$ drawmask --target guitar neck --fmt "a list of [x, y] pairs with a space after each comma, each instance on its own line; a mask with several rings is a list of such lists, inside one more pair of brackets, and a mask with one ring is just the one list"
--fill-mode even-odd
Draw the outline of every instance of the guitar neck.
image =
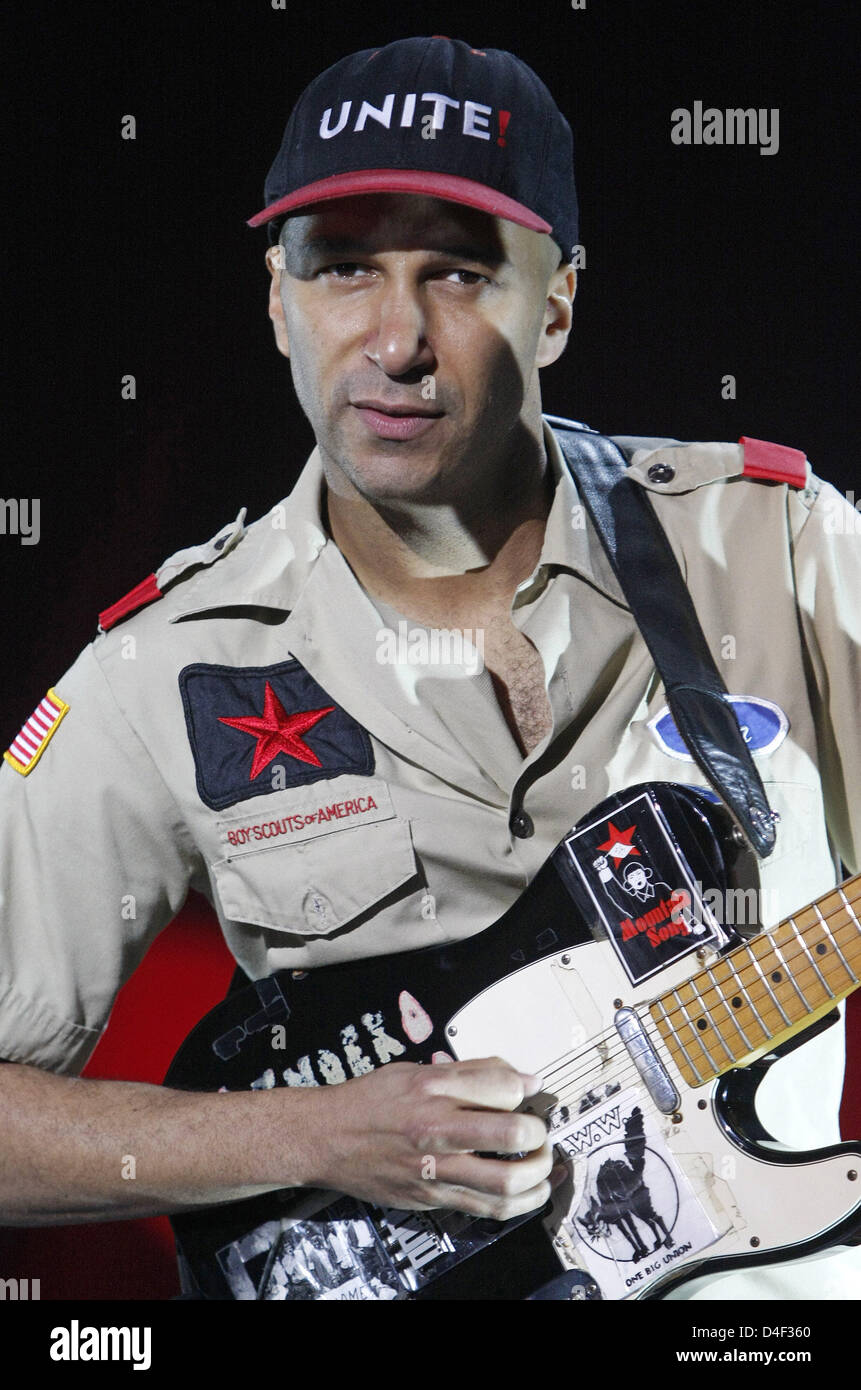
[[696, 1088], [732, 1068], [746, 1065], [822, 1017], [861, 983], [861, 877], [860, 873], [804, 909], [726, 955], [676, 989], [666, 992], [651, 1005], [650, 1013], [686, 1083]]

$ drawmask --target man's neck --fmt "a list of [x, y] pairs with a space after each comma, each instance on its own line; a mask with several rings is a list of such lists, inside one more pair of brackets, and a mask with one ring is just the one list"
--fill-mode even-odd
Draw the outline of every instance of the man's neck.
[[327, 490], [328, 530], [364, 588], [403, 614], [438, 626], [480, 613], [508, 612], [516, 587], [533, 572], [540, 555], [553, 493], [553, 480], [542, 441], [530, 459], [518, 460], [518, 468], [507, 475], [519, 478], [517, 489], [498, 490], [491, 496], [472, 495], [468, 504], [374, 503], [358, 494], [349, 495]]

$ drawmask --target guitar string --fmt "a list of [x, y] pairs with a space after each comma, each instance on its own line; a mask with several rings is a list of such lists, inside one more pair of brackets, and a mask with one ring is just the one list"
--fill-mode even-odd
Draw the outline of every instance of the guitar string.
[[[546, 1072], [545, 1085], [558, 1096], [561, 1105], [581, 1093], [599, 1078], [603, 1082], [620, 1078], [635, 1080], [640, 1075], [630, 1058], [628, 1050], [615, 1029], [611, 1027], [591, 1039], [587, 1049], [557, 1061]], [[764, 1045], [773, 1035], [752, 1041], [752, 1048], [744, 1048], [734, 1060], [731, 1051], [724, 1052], [715, 1042], [713, 1033], [711, 1038], [701, 1040], [702, 1053], [695, 1059], [706, 1072], [703, 1084], [714, 1078], [715, 1064], [719, 1070]], [[644, 1031], [659, 1055], [664, 1052], [668, 1044], [650, 1013], [648, 1005], [639, 1005], [636, 1011]], [[608, 1041], [615, 1045], [596, 1057], [602, 1043], [606, 1045]], [[620, 1074], [617, 1067], [620, 1060], [630, 1062]], [[798, 978], [803, 978], [805, 973], [814, 974], [808, 965], [807, 971], [798, 971]], [[798, 950], [791, 958], [804, 957], [803, 950]], [[707, 1068], [703, 1063], [708, 1058]]]
[[[544, 1087], [557, 1094], [561, 1103], [580, 1094], [598, 1080], [605, 1082], [618, 1077], [618, 1062], [628, 1063], [625, 1072], [632, 1080], [640, 1075], [630, 1058], [630, 1053], [614, 1028], [610, 1028], [592, 1038], [586, 1051], [559, 1060], [557, 1064], [544, 1070]], [[660, 1055], [666, 1049], [667, 1043], [650, 1014], [647, 1005], [641, 1005], [637, 1010], [641, 1025], [650, 1041]], [[729, 1059], [723, 1054], [717, 1058], [721, 1067]], [[751, 1050], [763, 1045], [766, 1039], [753, 1043]], [[715, 1057], [709, 1064], [709, 1073], [713, 1072]], [[603, 1042], [605, 1049], [602, 1055], [599, 1051]], [[607, 1051], [607, 1042], [614, 1045]], [[717, 1051], [713, 1045], [710, 1055]], [[711, 1080], [711, 1075], [703, 1080]]]
[[[573, 1117], [574, 1123], [582, 1117], [584, 1128], [590, 1124], [589, 1112], [598, 1110], [603, 1102], [608, 1102], [617, 1091], [624, 1091], [631, 1084], [644, 1083], [617, 1031], [612, 1027], [590, 1040], [588, 1048], [565, 1059], [556, 1059], [563, 1064], [551, 1066], [545, 1079], [545, 1085], [555, 1071], [562, 1072], [552, 1087], [555, 1103], [553, 1109], [556, 1113], [563, 1108], [568, 1109], [584, 1097], [584, 1087], [591, 1078], [593, 1085], [599, 1076], [602, 1087], [613, 1086], [612, 1092], [596, 1099], [593, 1104], [562, 1123], [570, 1134], [571, 1126], [567, 1120]], [[818, 974], [804, 944], [804, 930], [791, 919], [785, 919], [774, 930], [788, 926], [794, 928], [793, 936], [778, 950], [785, 966], [790, 967], [800, 959], [802, 967], [791, 973], [801, 986], [809, 989]], [[859, 898], [852, 898], [833, 912], [821, 917], [821, 922], [809, 924], [825, 926], [843, 912], [847, 913], [847, 919], [835, 925], [833, 934], [838, 945], [849, 944], [849, 939], [857, 936], [858, 924], [852, 909]], [[659, 1051], [666, 1047], [666, 1042], [651, 1014], [649, 1004], [639, 1004], [635, 1011], [646, 1034]], [[716, 992], [718, 1005], [728, 1008], [728, 1002], [724, 996], [724, 986], [734, 985], [733, 993], [737, 992], [738, 986], [731, 972], [726, 980], [711, 982], [701, 995]], [[754, 998], [754, 991], [745, 989], [752, 1006], [751, 1013], [756, 1016], [756, 1003], [769, 997], [764, 987]], [[830, 965], [832, 969], [839, 969], [842, 977], [842, 986], [846, 984], [846, 969], [832, 949]], [[618, 1041], [615, 1049], [596, 1059], [596, 1053], [601, 1044], [615, 1037]], [[750, 958], [738, 967], [737, 977], [744, 986], [743, 976], [745, 968], [751, 969]], [[554, 1138], [552, 1129], [550, 1133], [551, 1142], [560, 1145], [565, 1153], [563, 1137]], [[830, 991], [832, 983], [841, 988], [839, 981], [830, 981], [825, 978], [825, 988]], [[592, 1060], [577, 1071], [576, 1064], [585, 1060], [588, 1054]], [[754, 1040], [752, 1050], [763, 1045], [769, 1038], [765, 1037], [758, 1042]], [[609, 1240], [605, 1236], [609, 1257], [618, 1264], [609, 1247]], [[711, 1052], [704, 1046], [704, 1056], [711, 1058]], [[840, 941], [840, 932], [847, 937], [847, 941]], [[709, 1071], [713, 1070], [714, 1062], [709, 1060]], [[735, 948], [744, 954], [746, 948]], [[588, 1093], [594, 1088], [590, 1085], [586, 1088]], [[819, 962], [827, 969], [822, 957]], [[682, 1010], [678, 1008], [672, 1011], [678, 1014]], [[563, 1127], [557, 1123], [556, 1131]], [[721, 963], [716, 961], [713, 970]], [[579, 1239], [585, 1239], [581, 1232]]]
[[[550, 1061], [547, 1065], [551, 1072], [556, 1066], [579, 1057], [586, 1058], [601, 1035], [596, 1035], [596, 1037], [590, 1040], [580, 1053], [566, 1053]], [[751, 987], [746, 987], [746, 991], [750, 1000], [754, 1004], [765, 1001], [769, 997], [767, 988], [763, 986], [761, 990], [757, 992], [755, 986], [760, 983], [757, 975]], [[799, 943], [798, 949], [791, 953], [792, 960], [802, 956], [804, 960], [804, 968], [796, 973], [796, 978], [801, 979], [809, 970], [812, 974], [813, 968], [803, 948]], [[714, 972], [721, 964], [728, 963], [732, 959], [732, 955], [728, 957], [717, 958], [711, 968]], [[832, 934], [836, 937], [839, 932], [848, 928], [852, 928], [854, 924], [850, 920], [840, 924]], [[696, 971], [693, 976], [679, 983], [678, 989], [682, 989], [704, 971]], [[729, 977], [726, 981], [717, 983], [724, 985], [733, 984], [732, 994], [738, 993], [738, 985]], [[840, 909], [823, 918], [823, 921], [829, 922], [834, 920], [839, 915]], [[845, 968], [838, 964], [836, 956], [832, 952], [832, 959], [834, 963], [834, 968], [840, 968], [841, 974], [845, 976]], [[744, 970], [754, 968], [749, 960], [741, 966], [739, 973], [741, 976]], [[704, 995], [716, 989], [716, 985], [710, 982], [707, 988], [700, 993]], [[770, 932], [754, 939], [758, 941], [765, 941], [775, 933]], [[663, 995], [659, 995], [655, 1001], [649, 1001], [653, 1003], [665, 999], [673, 991], [666, 991]], [[739, 947], [734, 949], [733, 955], [736, 950], [745, 954], [749, 951], [749, 947]], [[783, 950], [788, 953], [789, 943], [785, 943]], [[838, 944], [849, 944], [848, 941], [841, 941], [838, 936]], [[682, 1011], [681, 1006], [677, 1006], [674, 1012], [678, 1013]], [[615, 1033], [614, 1029], [608, 1030], [610, 1037]], [[786, 922], [781, 922], [778, 926], [788, 925], [788, 918]], [[793, 938], [793, 944], [797, 943], [797, 938]], [[861, 901], [861, 894], [855, 901]], [[638, 1009], [644, 1005], [637, 1005]], [[857, 937], [857, 928], [854, 933]], [[724, 1002], [719, 999], [718, 1003]], [[824, 956], [820, 959], [824, 961]]]
[[[577, 1098], [599, 1078], [602, 1084], [618, 1081], [620, 1085], [642, 1079], [615, 1027], [611, 1026], [588, 1040], [579, 1051], [562, 1054], [541, 1069], [545, 1086], [555, 1094], [560, 1107]], [[858, 935], [858, 923], [852, 910], [861, 900], [861, 891], [857, 897], [850, 898], [811, 926], [833, 923], [838, 916], [845, 915], [845, 920], [836, 925], [832, 933], [840, 946], [847, 944]], [[781, 948], [787, 965], [799, 959], [803, 962], [801, 969], [793, 973], [803, 989], [815, 982], [815, 971], [798, 936], [794, 936]], [[751, 1012], [755, 1018], [758, 1003], [763, 1003], [768, 1013], [772, 1011], [767, 988], [756, 975], [750, 986], [745, 985], [744, 970], [755, 969], [749, 959], [741, 964], [738, 973], [752, 1006]], [[649, 1003], [640, 1003], [635, 1009], [641, 1025], [653, 1046], [662, 1054], [668, 1043], [651, 1015]], [[697, 1042], [700, 1065], [706, 1058], [708, 1071], [713, 1073], [715, 1058], [721, 1068], [728, 1058], [719, 1054], [713, 1042], [714, 1034], [706, 1039], [692, 1033]], [[712, 982], [698, 994], [701, 999], [712, 991], [717, 993], [715, 1007], [729, 1008], [721, 987], [732, 986], [731, 994], [738, 993], [738, 986], [731, 976], [723, 981]], [[766, 941], [782, 927], [794, 925], [788, 917], [776, 925], [773, 931], [756, 938], [746, 947], [736, 947], [729, 957], [718, 958], [710, 969], [715, 970], [738, 951], [742, 957], [753, 954], [751, 948], [755, 941]], [[678, 1031], [672, 1018], [683, 1013], [682, 1004], [668, 1008], [664, 1005], [669, 1027], [675, 1037]], [[845, 975], [845, 970], [832, 950], [833, 967]], [[706, 972], [699, 971], [678, 985], [679, 989]], [[769, 1039], [763, 1038], [740, 1055], [761, 1046]], [[657, 999], [666, 1000], [673, 991], [667, 991]], [[596, 1056], [603, 1043], [606, 1049], [603, 1056]], [[791, 1022], [798, 1023], [808, 1010], [802, 1010], [802, 1014]], [[808, 909], [802, 908], [796, 916], [800, 916]], [[713, 1009], [706, 1009], [710, 1019]]]
[[[564, 1054], [550, 1063], [548, 1067], [543, 1069], [546, 1074], [545, 1079], [548, 1083], [558, 1071], [563, 1073], [554, 1080], [552, 1089], [561, 1091], [563, 1087], [570, 1093], [570, 1088], [581, 1084], [585, 1085], [590, 1076], [595, 1076], [603, 1072], [605, 1077], [618, 1059], [629, 1055], [627, 1049], [621, 1039], [615, 1048], [596, 1061], [594, 1055], [597, 1049], [609, 1039], [618, 1039], [618, 1033], [611, 1027], [589, 1040], [587, 1046], [577, 1053]], [[800, 959], [804, 962], [802, 968], [794, 973], [796, 979], [803, 986], [810, 988], [811, 983], [815, 983], [815, 970], [798, 938], [793, 938], [793, 943], [798, 949], [791, 950], [788, 942], [783, 947], [784, 960], [788, 963]], [[638, 1005], [639, 1018], [652, 1042], [662, 1049], [668, 1044], [651, 1016], [648, 1005]], [[757, 993], [754, 988], [745, 987], [745, 991], [753, 1006], [750, 1011], [755, 1018], [756, 1011], [755, 1004], [768, 999], [768, 992], [765, 987]], [[727, 980], [709, 984], [708, 988], [702, 991], [702, 996], [717, 990], [719, 986], [732, 985], [731, 995], [739, 994], [738, 982], [730, 977]], [[743, 1056], [767, 1042], [775, 1034], [770, 1034], [758, 1040], [753, 1039], [751, 1048], [745, 1048], [740, 1055]], [[729, 1007], [728, 1000], [718, 996], [715, 1006]], [[703, 1056], [709, 1056], [717, 1049], [712, 1046], [711, 1053], [704, 1045], [707, 1041], [703, 1039]], [[580, 1062], [586, 1062], [580, 1071], [571, 1072], [570, 1068]], [[743, 985], [743, 970], [752, 968], [749, 963], [743, 967], [737, 972]], [[836, 928], [836, 932], [853, 925], [851, 922], [845, 922]], [[631, 1077], [640, 1075], [632, 1063], [629, 1069]], [[841, 965], [839, 969], [844, 977], [841, 984], [845, 985], [845, 968]], [[839, 914], [835, 911], [824, 920], [832, 920]], [[709, 1071], [713, 1071], [714, 1059], [709, 1062]], [[669, 1012], [682, 1013], [681, 1006]], [[722, 963], [719, 959], [712, 968], [713, 970]], [[723, 1057], [718, 1062], [722, 1066], [727, 1057]], [[837, 969], [836, 959], [832, 952], [832, 959]], [[798, 1023], [803, 1014], [791, 1022]], [[758, 1025], [759, 1031], [763, 1032], [762, 1025]], [[712, 1009], [706, 1010], [711, 1017]], [[840, 982], [833, 981], [838, 987]], [[728, 1019], [735, 1016], [728, 1014]], [[719, 995], [724, 992], [720, 988]]]
[[[780, 971], [789, 977], [773, 983], [792, 984], [793, 979], [800, 981], [804, 976], [808, 987], [815, 984], [815, 969], [803, 943], [803, 930], [795, 926], [792, 935], [785, 941], [781, 942], [776, 939], [777, 927], [773, 932], [757, 937], [745, 948], [738, 948], [742, 962], [739, 973], [743, 975], [745, 969], [756, 969], [751, 957], [762, 963], [762, 958], [752, 949], [756, 942], [767, 942], [780, 960], [781, 954], [787, 963], [799, 959], [803, 960], [803, 968], [797, 971]], [[859, 929], [850, 919], [837, 925], [831, 933], [839, 945], [850, 945], [852, 941], [858, 939]], [[839, 970], [843, 980], [834, 982], [840, 990], [848, 983], [854, 987], [855, 982], [848, 979], [846, 967], [839, 960], [832, 947], [830, 963], [826, 959], [828, 951], [820, 957], [820, 964], [827, 966], [833, 962], [833, 968]], [[748, 990], [750, 998], [755, 1002], [765, 1002], [769, 997], [768, 990], [763, 981], [761, 988], [755, 992]], [[704, 972], [698, 971], [688, 980], [679, 984], [678, 991], [667, 991], [659, 997], [660, 1002], [666, 1001], [670, 995], [682, 990]], [[719, 958], [710, 969], [715, 970], [725, 963], [732, 969], [734, 952], [728, 957]], [[667, 1016], [684, 1013], [683, 1005], [679, 1004], [666, 1008]], [[717, 989], [711, 981], [706, 988], [699, 992], [700, 997]], [[834, 920], [839, 914], [839, 910], [822, 919], [826, 923]], [[794, 928], [792, 919], [787, 919], [778, 926]], [[782, 1002], [789, 1004], [790, 1012], [796, 1007], [791, 999]], [[770, 1006], [766, 1004], [766, 1011], [771, 1012], [774, 1005], [772, 1000]], [[848, 936], [841, 940], [840, 933], [848, 930]], [[732, 985], [733, 981], [729, 978], [721, 984]], [[731, 989], [731, 994], [738, 994], [736, 986]], [[756, 976], [754, 982], [755, 986], [761, 983]], [[802, 1015], [809, 1011], [802, 1006]], [[822, 926], [818, 921], [810, 925]], [[693, 999], [684, 1002], [691, 1004]]]

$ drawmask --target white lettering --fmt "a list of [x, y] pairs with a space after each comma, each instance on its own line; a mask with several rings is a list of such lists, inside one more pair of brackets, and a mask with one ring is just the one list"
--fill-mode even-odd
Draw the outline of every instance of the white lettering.
[[341, 1043], [347, 1063], [353, 1076], [356, 1077], [367, 1074], [374, 1070], [374, 1065], [362, 1051], [358, 1043], [358, 1032], [354, 1025], [349, 1025], [341, 1030]]
[[491, 138], [488, 127], [489, 123], [486, 117], [492, 115], [492, 108], [469, 100], [464, 100], [463, 134], [486, 140]]
[[386, 96], [382, 107], [378, 108], [364, 100], [354, 127], [356, 132], [364, 130], [368, 118], [375, 120], [387, 129], [390, 127], [395, 96], [393, 92]]
[[431, 92], [422, 94], [422, 102], [430, 101], [434, 103], [433, 114], [433, 128], [440, 131], [444, 128], [446, 109], [450, 107], [457, 109], [460, 105], [459, 101], [441, 94]]
[[332, 107], [328, 108], [323, 114], [320, 125], [319, 133], [322, 139], [329, 139], [340, 133], [346, 126], [353, 101], [349, 100], [342, 103], [339, 121], [333, 130], [330, 125], [330, 120], [332, 113]]
[[73, 1319], [69, 1327], [59, 1326], [51, 1330], [50, 1358], [56, 1361], [132, 1361], [134, 1370], [148, 1370], [151, 1365], [151, 1328], [80, 1326], [78, 1319]]
[[381, 1064], [385, 1064], [394, 1057], [402, 1055], [406, 1050], [403, 1044], [386, 1033], [383, 1024], [383, 1015], [379, 1012], [369, 1013], [361, 1015], [361, 1023], [370, 1035], [373, 1048]]

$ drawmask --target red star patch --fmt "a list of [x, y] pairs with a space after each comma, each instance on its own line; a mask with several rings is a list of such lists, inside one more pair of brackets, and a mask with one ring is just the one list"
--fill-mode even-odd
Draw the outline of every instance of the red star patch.
[[632, 835], [636, 832], [636, 824], [620, 831], [611, 820], [608, 824], [611, 838], [598, 846], [599, 850], [608, 853], [614, 860], [619, 860], [631, 855], [640, 855], [640, 851], [631, 844]]
[[321, 760], [301, 737], [321, 719], [335, 710], [334, 706], [288, 714], [267, 680], [265, 685], [264, 708], [262, 716], [233, 717], [219, 717], [219, 721], [258, 739], [249, 778], [252, 782], [280, 752], [292, 758], [322, 768]]

